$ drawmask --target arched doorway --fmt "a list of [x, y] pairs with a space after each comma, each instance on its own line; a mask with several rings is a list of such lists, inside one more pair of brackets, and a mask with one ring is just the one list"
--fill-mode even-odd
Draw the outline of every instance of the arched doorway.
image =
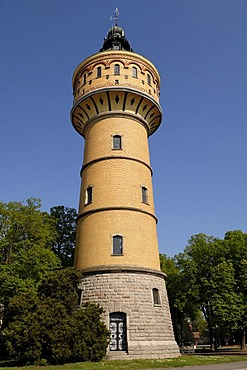
[[110, 314], [110, 343], [109, 348], [110, 346], [110, 351], [126, 351], [127, 349], [126, 326], [126, 314], [122, 312], [115, 312]]

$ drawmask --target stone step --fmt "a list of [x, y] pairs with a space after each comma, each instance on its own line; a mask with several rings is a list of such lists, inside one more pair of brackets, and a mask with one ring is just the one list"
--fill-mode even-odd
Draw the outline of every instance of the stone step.
[[111, 351], [109, 352], [108, 352], [104, 358], [106, 360], [126, 360], [133, 359], [136, 357], [128, 355], [125, 351]]

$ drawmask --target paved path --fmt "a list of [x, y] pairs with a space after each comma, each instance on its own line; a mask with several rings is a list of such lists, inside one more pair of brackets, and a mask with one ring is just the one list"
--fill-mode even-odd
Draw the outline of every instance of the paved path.
[[[242, 361], [240, 362], [227, 363], [219, 364], [203, 365], [187, 366], [183, 367], [169, 368], [169, 370], [214, 370], [247, 370], [247, 361]], [[155, 369], [158, 370], [164, 370], [164, 368], [159, 368], [161, 369]], [[154, 370], [152, 369], [145, 369], [148, 370]]]

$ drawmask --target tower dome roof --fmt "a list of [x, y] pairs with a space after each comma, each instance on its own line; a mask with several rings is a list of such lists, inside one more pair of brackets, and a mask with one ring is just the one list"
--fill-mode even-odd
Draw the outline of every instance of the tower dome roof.
[[108, 32], [107, 36], [104, 40], [103, 46], [100, 50], [100, 52], [108, 50], [124, 50], [133, 52], [133, 50], [130, 46], [130, 44], [126, 37], [125, 38], [125, 33], [123, 29], [117, 25], [114, 25]]

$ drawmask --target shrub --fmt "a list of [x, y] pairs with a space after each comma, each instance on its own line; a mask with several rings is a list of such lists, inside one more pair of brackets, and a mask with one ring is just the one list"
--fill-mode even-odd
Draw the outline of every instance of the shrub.
[[108, 342], [109, 333], [105, 326], [101, 320], [102, 308], [91, 303], [87, 304], [80, 309], [77, 308], [78, 296], [77, 298], [76, 289], [80, 279], [80, 274], [74, 269], [71, 268], [50, 273], [43, 281], [38, 294], [30, 291], [13, 298], [10, 302], [8, 308], [8, 325], [4, 331], [7, 339], [7, 347], [10, 353], [18, 359], [20, 365], [48, 363], [49, 364], [61, 364], [69, 362], [88, 361], [97, 361], [101, 360], [105, 353]]

